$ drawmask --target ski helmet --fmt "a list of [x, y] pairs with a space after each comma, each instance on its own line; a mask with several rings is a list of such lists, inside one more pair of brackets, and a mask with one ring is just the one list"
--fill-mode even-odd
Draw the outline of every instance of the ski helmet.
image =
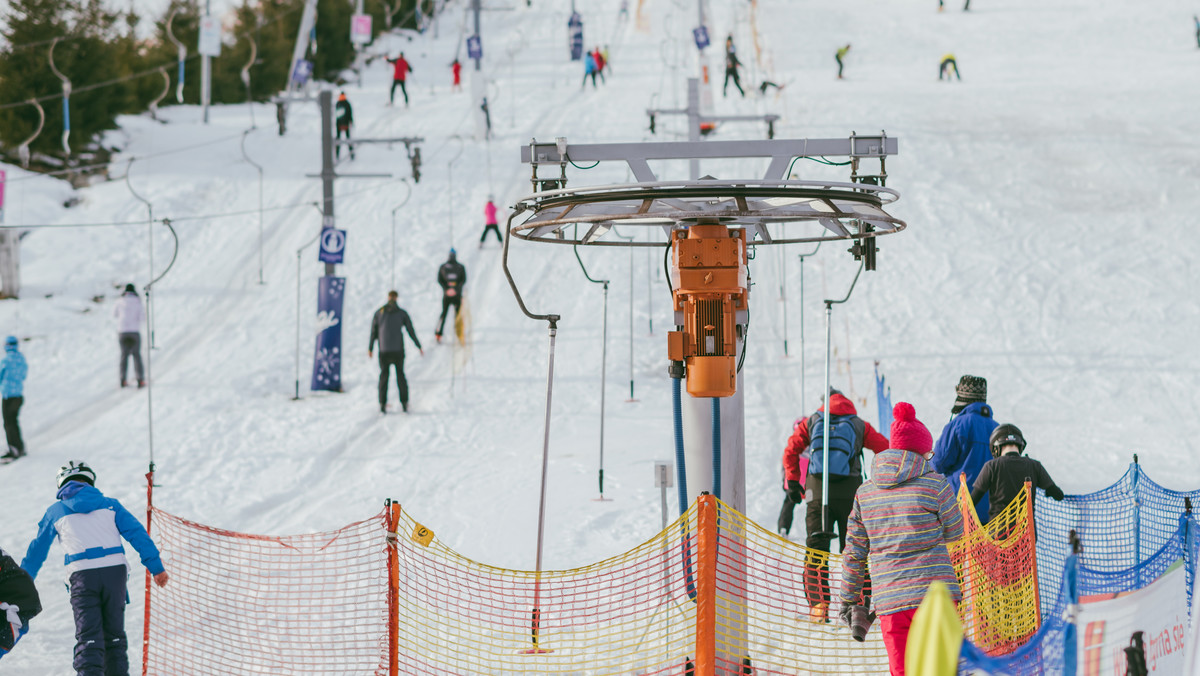
[[999, 457], [1001, 450], [1005, 445], [1014, 444], [1018, 447], [1019, 451], [1023, 453], [1026, 446], [1026, 442], [1020, 429], [1012, 424], [1001, 424], [991, 433], [989, 444], [993, 457]]
[[86, 463], [82, 462], [70, 461], [68, 465], [60, 468], [56, 478], [58, 488], [62, 488], [68, 481], [79, 481], [84, 482], [90, 485], [94, 485], [96, 474]]

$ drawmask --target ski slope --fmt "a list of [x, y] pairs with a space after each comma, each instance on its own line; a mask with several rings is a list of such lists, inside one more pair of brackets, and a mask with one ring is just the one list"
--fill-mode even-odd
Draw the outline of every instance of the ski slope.
[[[449, 67], [467, 24], [459, 1], [423, 37], [384, 37], [374, 48], [411, 59], [410, 107], [385, 107], [391, 67], [377, 60], [347, 92], [355, 108], [356, 136], [422, 135], [422, 178], [411, 190], [394, 179], [338, 180], [337, 223], [348, 230], [342, 394], [309, 392], [318, 265], [312, 245], [300, 254], [300, 400], [294, 402], [297, 250], [318, 232], [319, 126], [316, 105], [293, 105], [286, 137], [275, 134], [273, 106], [257, 105], [245, 152], [264, 167], [263, 201], [264, 213], [264, 284], [259, 283], [258, 174], [238, 149], [252, 106], [217, 106], [205, 127], [195, 105], [165, 109], [166, 124], [130, 116], [106, 140], [133, 161], [128, 182], [179, 232], [179, 258], [154, 292], [153, 435], [157, 506], [184, 517], [239, 532], [286, 533], [329, 530], [376, 513], [389, 496], [463, 555], [495, 566], [530, 569], [534, 564], [547, 360], [546, 326], [522, 316], [503, 277], [497, 244], [477, 248], [486, 197], [508, 206], [529, 192], [529, 172], [516, 159], [529, 139], [605, 142], [649, 140], [645, 108], [680, 105], [694, 62], [695, 5], [652, 0], [631, 3], [631, 20], [618, 23], [618, 0], [585, 3], [585, 42], [612, 48], [608, 84], [580, 90], [581, 65], [566, 61], [567, 2], [488, 3], [483, 28], [494, 138], [475, 142], [468, 94], [451, 92]], [[1200, 372], [1192, 356], [1200, 315], [1196, 289], [1200, 63], [1186, 2], [979, 0], [968, 14], [927, 0], [764, 0], [710, 5], [711, 67], [719, 75], [720, 43], [731, 32], [737, 41], [747, 98], [714, 98], [719, 114], [781, 113], [776, 138], [839, 137], [882, 130], [900, 138], [900, 155], [888, 162], [889, 184], [903, 195], [892, 211], [910, 227], [880, 241], [879, 265], [833, 313], [834, 385], [856, 398], [865, 418], [877, 421], [871, 373], [878, 359], [897, 400], [910, 401], [936, 436], [946, 421], [960, 375], [985, 375], [998, 419], [1021, 426], [1033, 454], [1069, 494], [1109, 485], [1137, 452], [1151, 477], [1174, 489], [1200, 486]], [[158, 275], [174, 247], [164, 226], [65, 226], [145, 220], [146, 208], [120, 179], [80, 189], [8, 166], [6, 224], [46, 224], [24, 239], [22, 299], [0, 303], [0, 324], [20, 337], [29, 365], [22, 421], [29, 457], [4, 468], [0, 546], [21, 556], [53, 496], [55, 470], [71, 458], [93, 465], [101, 490], [143, 514], [149, 443], [147, 390], [117, 389], [114, 302], [125, 283], [150, 281], [149, 241]], [[559, 313], [550, 455], [545, 568], [575, 567], [623, 552], [657, 532], [661, 519], [652, 465], [673, 457], [664, 331], [671, 320], [660, 255], [609, 249], [581, 251], [591, 275], [610, 279], [604, 502], [597, 502], [602, 296], [565, 248], [515, 242], [511, 265], [531, 309]], [[748, 516], [773, 528], [780, 501], [779, 457], [794, 420], [815, 408], [823, 370], [823, 299], [843, 296], [857, 267], [841, 245], [826, 245], [806, 263], [802, 303], [798, 257], [812, 247], [760, 248], [753, 263], [752, 319], [745, 365]], [[391, 213], [396, 210], [395, 285], [426, 350], [407, 355], [411, 413], [380, 416], [376, 402], [377, 363], [365, 354], [371, 316], [393, 284]], [[69, 674], [74, 638], [58, 549], [37, 578], [46, 609], [2, 668], [5, 675]], [[440, 302], [434, 275], [452, 245], [467, 268], [472, 329], [469, 356], [432, 340]], [[339, 171], [409, 175], [400, 147], [364, 146]], [[140, 663], [142, 568], [134, 565], [127, 618], [131, 663]], [[570, 171], [575, 185], [626, 181], [623, 166]], [[734, 162], [702, 165], [718, 178], [757, 175], [763, 166]], [[948, 84], [933, 78], [940, 58], [954, 52], [965, 80]], [[799, 178], [846, 178], [849, 173], [802, 161]], [[760, 126], [727, 124], [716, 138], [763, 138]], [[682, 121], [660, 119], [657, 140], [685, 138]], [[836, 81], [833, 51], [852, 42], [844, 81]], [[756, 96], [763, 77], [786, 84], [780, 95]], [[684, 177], [685, 165], [666, 163], [663, 176]]]

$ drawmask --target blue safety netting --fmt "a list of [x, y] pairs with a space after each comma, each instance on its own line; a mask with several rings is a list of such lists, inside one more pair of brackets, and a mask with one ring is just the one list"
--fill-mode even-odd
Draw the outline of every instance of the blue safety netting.
[[1048, 499], [1040, 489], [1035, 505], [1035, 518], [1037, 530], [1037, 561], [1043, 618], [1049, 617], [1056, 602], [1064, 565], [1070, 552], [1069, 534], [1072, 529], [1079, 535], [1083, 548], [1080, 564], [1093, 571], [1119, 571], [1134, 568], [1163, 548], [1176, 532], [1188, 500], [1200, 511], [1200, 490], [1183, 492], [1166, 489], [1151, 480], [1135, 461], [1117, 483], [1094, 493], [1067, 496], [1061, 503]]
[[[1026, 644], [1007, 655], [992, 658], [966, 640], [963, 645], [959, 668], [960, 673], [1017, 676], [1064, 673], [1065, 634], [1067, 629], [1068, 592], [1064, 565], [1057, 572], [1058, 593], [1053, 596], [1048, 613], [1044, 613], [1042, 627]], [[1176, 517], [1174, 530], [1166, 538], [1159, 550], [1144, 558], [1141, 563], [1117, 570], [1107, 566], [1096, 568], [1081, 562], [1102, 558], [1102, 546], [1089, 557], [1085, 546], [1078, 571], [1078, 595], [1085, 596], [1133, 591], [1149, 585], [1161, 576], [1180, 558], [1184, 559], [1187, 578], [1189, 614], [1191, 610], [1192, 581], [1200, 549], [1196, 535], [1197, 521], [1189, 517]]]

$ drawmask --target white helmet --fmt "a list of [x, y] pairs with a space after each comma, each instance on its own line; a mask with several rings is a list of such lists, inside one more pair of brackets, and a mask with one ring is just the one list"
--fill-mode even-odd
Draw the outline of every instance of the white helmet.
[[81, 461], [80, 462], [70, 461], [68, 465], [60, 468], [56, 478], [58, 488], [62, 488], [67, 482], [72, 480], [85, 482], [90, 485], [94, 485], [96, 477], [95, 472], [85, 463]]

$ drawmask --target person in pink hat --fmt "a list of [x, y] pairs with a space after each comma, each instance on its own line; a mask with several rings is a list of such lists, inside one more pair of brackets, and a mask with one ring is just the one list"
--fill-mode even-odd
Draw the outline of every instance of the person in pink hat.
[[853, 607], [862, 604], [862, 588], [870, 556], [873, 611], [878, 616], [892, 676], [903, 676], [906, 643], [912, 620], [928, 588], [937, 580], [947, 584], [956, 603], [961, 601], [961, 593], [946, 544], [962, 537], [962, 515], [955, 501], [955, 492], [943, 476], [935, 472], [925, 456], [931, 452], [934, 440], [925, 425], [916, 419], [914, 406], [902, 401], [894, 406], [889, 449], [876, 455], [872, 465], [872, 478], [857, 490], [848, 525], [848, 543], [844, 555], [843, 581], [840, 591], [842, 621], [849, 625]]

